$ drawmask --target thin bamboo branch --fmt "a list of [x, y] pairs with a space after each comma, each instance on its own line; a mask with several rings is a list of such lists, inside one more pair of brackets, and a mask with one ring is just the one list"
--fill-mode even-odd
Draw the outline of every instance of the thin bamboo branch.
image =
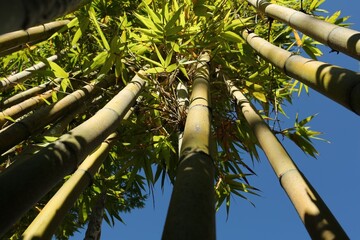
[[56, 193], [45, 206], [25, 231], [22, 236], [24, 240], [29, 239], [50, 239], [66, 215], [69, 210], [74, 204], [76, 200], [83, 191], [87, 187], [91, 184], [93, 176], [98, 170], [108, 154], [117, 137], [117, 133], [113, 133], [104, 141], [96, 151], [86, 158], [82, 164], [80, 164], [76, 171], [72, 175]]
[[[45, 67], [46, 65], [45, 63], [41, 62], [40, 62], [28, 68], [23, 71], [18, 73], [11, 76], [5, 77], [5, 79], [0, 80], [0, 92], [4, 91], [10, 87], [19, 83], [23, 82], [34, 74], [33, 71], [41, 69]], [[55, 61], [58, 59], [58, 55], [54, 55], [48, 58], [47, 57], [47, 61]]]
[[14, 31], [21, 29], [26, 29], [30, 27], [48, 22], [57, 17], [65, 15], [66, 13], [74, 11], [78, 6], [83, 4], [89, 2], [88, 0], [29, 0], [25, 1], [21, 0], [13, 0], [11, 1], [0, 1], [0, 22], [2, 23], [0, 26], [0, 34], [2, 34]]
[[327, 45], [331, 48], [342, 52], [356, 59], [360, 60], [360, 32], [323, 21], [304, 13], [282, 6], [272, 4], [265, 0], [246, 0], [258, 10], [273, 18], [285, 23], [322, 43]]
[[289, 155], [265, 122], [251, 105], [246, 97], [241, 92], [231, 81], [224, 78], [225, 82], [232, 97], [237, 101], [237, 105], [256, 136], [260, 145], [267, 157], [276, 175], [279, 179], [281, 185], [293, 204], [312, 239], [349, 239], [348, 237], [338, 222], [321, 198], [305, 177], [299, 170]]
[[62, 20], [58, 21], [52, 22], [38, 26], [30, 28], [26, 30], [21, 30], [0, 35], [0, 55], [1, 52], [18, 46], [23, 45], [30, 42], [37, 42], [45, 40], [60, 29], [65, 26], [71, 21], [68, 20]]
[[[179, 83], [178, 83], [176, 91], [177, 91], [177, 95], [178, 111], [178, 119], [182, 119], [184, 114], [185, 115], [186, 115], [188, 111], [189, 102], [188, 95], [188, 91], [186, 86], [181, 82]], [[182, 141], [183, 141], [183, 137], [184, 131], [181, 129], [179, 129], [178, 140], [178, 147], [179, 157], [180, 157]]]
[[113, 83], [116, 80], [112, 77], [107, 80], [105, 79], [95, 85], [93, 84], [89, 84], [78, 90], [68, 95], [59, 101], [54, 104], [45, 107], [24, 118], [5, 128], [0, 131], [0, 154], [24, 140], [63, 115], [69, 112], [78, 107], [81, 107], [84, 102], [88, 99], [94, 96], [100, 92], [101, 88], [106, 87]]
[[181, 155], [169, 208], [163, 233], [162, 239], [167, 240], [185, 239], [189, 240], [206, 239], [210, 240], [215, 238], [215, 196], [213, 183], [214, 179], [214, 167], [211, 155], [211, 133], [210, 121], [211, 117], [209, 101], [209, 71], [207, 63], [210, 59], [207, 53], [201, 56], [197, 68], [193, 83], [193, 88], [188, 116], [186, 121], [183, 140], [181, 150]]
[[0, 103], [0, 107], [4, 109], [4, 108], [8, 108], [25, 100], [32, 96], [39, 94], [55, 86], [53, 85], [61, 82], [59, 81], [63, 80], [61, 78], [57, 78], [52, 81], [51, 81], [45, 83], [21, 92], [7, 99]]
[[0, 174], [0, 191], [4, 194], [0, 199], [0, 236], [1, 236], [30, 208], [61, 180], [65, 176], [76, 170], [79, 164], [106, 139], [106, 137], [116, 130], [120, 122], [131, 107], [145, 84], [145, 81], [140, 77], [137, 74], [130, 83], [122, 90], [108, 103], [92, 117], [63, 136], [58, 140], [44, 148], [30, 158], [23, 161], [17, 161]]
[[287, 75], [296, 79], [309, 86], [315, 90], [347, 108], [360, 116], [360, 74], [347, 69], [326, 63], [305, 58], [275, 46], [253, 33], [249, 33], [246, 29], [242, 34], [243, 37], [252, 48], [258, 52], [260, 56], [271, 63], [276, 67], [280, 69]]

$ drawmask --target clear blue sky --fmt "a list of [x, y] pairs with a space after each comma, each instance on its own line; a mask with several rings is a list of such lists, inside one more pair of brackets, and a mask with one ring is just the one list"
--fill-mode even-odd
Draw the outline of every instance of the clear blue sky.
[[[351, 239], [360, 239], [360, 224], [357, 217], [360, 212], [360, 190], [358, 186], [360, 165], [360, 118], [353, 113], [311, 90], [309, 98], [305, 93], [299, 98], [294, 98], [294, 104], [286, 108], [289, 118], [286, 122], [293, 124], [296, 112], [303, 118], [318, 112], [318, 116], [310, 124], [313, 129], [325, 133], [322, 137], [330, 141], [330, 144], [317, 141], [315, 145], [321, 155], [316, 159], [307, 157], [290, 142], [284, 142], [285, 146], [297, 165], [314, 187], [331, 210]], [[255, 164], [254, 169], [258, 175], [250, 178], [251, 183], [262, 191], [261, 197], [250, 196], [256, 207], [241, 199], [233, 199], [229, 218], [226, 222], [226, 215], [223, 208], [217, 213], [217, 239], [288, 239], [297, 240], [310, 239], [297, 214], [278, 182], [265, 156], [262, 156], [261, 162]], [[129, 214], [121, 215], [127, 225], [117, 222], [114, 228], [110, 228], [104, 221], [103, 226], [102, 239], [160, 239], [166, 215], [171, 189], [170, 185], [165, 188], [163, 195], [158, 185], [155, 190], [155, 209], [150, 196], [145, 209], [136, 210]], [[342, 10], [342, 16], [351, 16], [349, 22], [354, 22], [353, 29], [360, 31], [360, 4], [359, 0], [349, 0], [337, 1], [327, 0], [323, 7], [332, 13], [337, 10]], [[360, 62], [351, 58], [337, 53], [327, 54], [331, 50], [325, 47], [324, 52], [326, 56], [322, 57], [321, 61], [327, 62], [360, 72]], [[75, 235], [72, 239], [83, 239], [84, 232]]]

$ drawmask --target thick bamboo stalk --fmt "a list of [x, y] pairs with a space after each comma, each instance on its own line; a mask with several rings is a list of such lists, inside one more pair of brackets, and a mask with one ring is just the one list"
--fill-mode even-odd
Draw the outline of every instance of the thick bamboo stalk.
[[209, 55], [205, 54], [200, 58], [201, 62], [198, 63], [195, 77], [193, 83], [193, 88], [188, 116], [186, 121], [181, 151], [181, 155], [173, 191], [162, 238], [165, 240], [169, 239], [173, 240], [182, 239], [191, 240], [206, 239], [208, 240], [215, 239], [215, 196], [213, 183], [214, 179], [214, 168], [212, 158], [210, 154], [211, 150], [211, 133], [210, 121], [211, 117], [209, 101], [209, 72], [207, 64], [209, 60]]
[[323, 21], [312, 16], [286, 7], [270, 3], [265, 0], [246, 0], [259, 10], [272, 18], [276, 19], [285, 23], [309, 36], [322, 43], [327, 45], [333, 49], [340, 51], [356, 59], [360, 60], [360, 32]]
[[23, 30], [12, 32], [6, 34], [0, 35], [0, 52], [16, 47], [20, 45], [23, 45], [27, 43], [36, 41], [36, 42], [45, 40], [53, 34], [69, 23], [69, 20], [62, 20], [48, 23], [38, 26]]
[[47, 91], [37, 96], [32, 97], [18, 104], [4, 110], [4, 111], [0, 112], [0, 128], [4, 126], [5, 124], [10, 122], [7, 118], [11, 117], [9, 118], [15, 119], [27, 113], [35, 108], [40, 106], [45, 103], [45, 100], [51, 97], [53, 93], [57, 91], [61, 88], [59, 87], [54, 87], [56, 88]]
[[80, 89], [68, 95], [59, 101], [54, 104], [45, 107], [24, 118], [5, 128], [0, 131], [0, 153], [2, 153], [24, 140], [44, 127], [63, 115], [69, 112], [78, 107], [81, 107], [84, 102], [88, 99], [94, 96], [99, 93], [101, 88], [109, 86], [113, 81], [114, 83], [114, 78], [110, 78], [109, 80], [104, 80], [97, 84], [96, 85], [92, 84], [87, 85]]
[[326, 63], [305, 58], [301, 56], [297, 55], [275, 46], [253, 33], [250, 33], [246, 30], [241, 34], [247, 42], [265, 59], [283, 71], [287, 75], [296, 79], [309, 86], [315, 90], [347, 108], [359, 115], [360, 115], [360, 74], [347, 69]]
[[58, 140], [44, 148], [30, 158], [23, 161], [17, 161], [0, 174], [0, 190], [3, 194], [0, 201], [0, 237], [30, 208], [39, 200], [65, 176], [76, 170], [78, 165], [117, 128], [120, 122], [135, 101], [137, 96], [145, 85], [145, 81], [140, 77], [137, 74], [132, 81], [108, 103], [92, 117], [63, 136]]
[[23, 239], [50, 239], [69, 210], [74, 204], [76, 200], [86, 187], [92, 182], [92, 178], [106, 158], [118, 134], [113, 133], [103, 142], [97, 150], [85, 159], [83, 163], [79, 166], [75, 172], [56, 193], [45, 206], [23, 234]]
[[235, 87], [231, 81], [224, 79], [231, 95], [237, 102], [237, 104], [246, 120], [249, 124], [254, 133], [257, 138], [260, 145], [267, 157], [276, 175], [279, 179], [281, 185], [290, 199], [299, 215], [312, 239], [349, 239], [344, 231], [331, 212], [316, 191], [298, 169], [295, 164], [282, 145], [259, 114], [253, 108], [246, 97], [243, 95], [239, 89]]
[[[28, 68], [23, 71], [18, 73], [11, 76], [5, 77], [5, 79], [0, 80], [0, 92], [1, 92], [18, 83], [20, 83], [24, 81], [33, 75], [33, 71], [38, 70], [45, 67], [46, 65], [45, 63], [41, 62], [40, 62]], [[58, 59], [58, 55], [54, 55], [46, 59], [49, 61], [55, 61]]]
[[63, 79], [59, 78], [57, 78], [52, 81], [45, 83], [21, 92], [7, 99], [0, 103], [0, 107], [3, 108], [1, 109], [8, 108], [25, 100], [35, 95], [40, 94], [45, 91], [55, 86], [53, 85], [57, 83], [58, 83]]
[[30, 27], [48, 22], [55, 18], [63, 15], [74, 10], [83, 2], [90, 2], [85, 0], [29, 0], [25, 1], [21, 0], [13, 0], [11, 1], [0, 1], [0, 22], [2, 23], [0, 26], [0, 34], [2, 34], [14, 31], [21, 29], [25, 29]]

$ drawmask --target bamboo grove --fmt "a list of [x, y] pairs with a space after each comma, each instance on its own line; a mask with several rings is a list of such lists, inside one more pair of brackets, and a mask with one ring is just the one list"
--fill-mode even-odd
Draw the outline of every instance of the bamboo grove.
[[216, 239], [215, 213], [223, 204], [229, 212], [232, 196], [248, 199], [260, 193], [250, 180], [254, 173], [249, 164], [259, 159], [258, 149], [262, 149], [312, 239], [349, 239], [340, 224], [277, 138], [287, 137], [308, 155], [315, 157], [317, 153], [311, 140], [321, 134], [307, 125], [314, 116], [295, 121], [294, 127], [274, 129], [280, 115], [285, 113], [282, 106], [291, 102], [294, 95], [310, 87], [359, 115], [360, 111], [360, 74], [341, 67], [318, 61], [317, 57], [323, 54], [317, 46], [322, 43], [355, 59], [360, 59], [360, 33], [348, 28], [345, 17], [341, 18], [338, 12], [325, 18], [320, 7], [322, 0], [304, 1], [283, 0], [279, 1], [247, 0], [232, 1], [182, 0], [161, 1], [155, 0], [132, 1], [118, 0], [15, 1], [0, 3], [0, 61], [1, 67], [0, 78], [0, 148], [1, 152], [0, 163], [0, 236], [12, 239], [49, 239], [53, 236], [59, 239], [67, 239], [78, 229], [88, 224], [85, 239], [100, 239], [102, 219], [113, 226], [116, 220], [123, 221], [120, 213], [143, 207], [148, 194], [158, 182], [163, 188], [167, 177], [174, 186], [163, 233], [162, 239]]

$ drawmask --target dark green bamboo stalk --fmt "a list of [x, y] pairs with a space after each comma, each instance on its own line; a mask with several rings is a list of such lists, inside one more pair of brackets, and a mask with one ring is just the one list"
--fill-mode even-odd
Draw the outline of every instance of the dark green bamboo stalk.
[[17, 161], [0, 174], [0, 190], [3, 194], [0, 199], [0, 236], [1, 236], [30, 208], [39, 200], [65, 176], [76, 170], [78, 165], [111, 133], [117, 128], [119, 123], [136, 100], [136, 98], [146, 83], [142, 78], [136, 75], [133, 80], [108, 103], [92, 117], [63, 136], [58, 140], [44, 148], [30, 158], [23, 161]]
[[211, 155], [211, 133], [210, 121], [211, 117], [209, 101], [209, 72], [207, 64], [209, 58], [209, 54], [204, 54], [200, 57], [193, 83], [193, 88], [188, 116], [186, 121], [182, 145], [179, 165], [177, 171], [176, 179], [168, 211], [163, 234], [163, 239], [175, 240], [179, 239], [190, 240], [206, 239], [208, 240], [215, 239], [215, 197], [213, 181], [214, 181], [214, 167]]
[[317, 19], [310, 15], [282, 6], [272, 4], [265, 0], [246, 0], [258, 10], [273, 18], [285, 23], [322, 43], [327, 45], [333, 49], [340, 51], [356, 59], [360, 60], [360, 32], [346, 28]]
[[[18, 83], [20, 83], [24, 81], [30, 77], [34, 74], [33, 71], [41, 69], [45, 67], [46, 65], [45, 63], [41, 62], [40, 62], [28, 68], [23, 71], [16, 74], [12, 75], [0, 80], [0, 92], [1, 92]], [[54, 55], [46, 59], [49, 61], [55, 61], [58, 59], [58, 55]]]
[[265, 59], [283, 71], [287, 75], [296, 79], [309, 86], [315, 90], [347, 108], [359, 115], [360, 115], [360, 74], [347, 69], [326, 63], [305, 58], [275, 46], [253, 33], [249, 33], [246, 29], [242, 34], [244, 38], [251, 46], [254, 49]]
[[87, 229], [85, 235], [84, 240], [100, 240], [101, 232], [101, 226], [103, 219], [105, 210], [106, 196], [106, 190], [102, 190], [92, 210]]
[[256, 136], [260, 145], [267, 157], [276, 175], [279, 179], [281, 185], [290, 199], [299, 215], [312, 239], [349, 239], [348, 237], [338, 222], [316, 191], [302, 174], [284, 148], [261, 117], [251, 105], [246, 97], [241, 92], [231, 81], [224, 78], [226, 84], [232, 97], [237, 101], [237, 105]]
[[0, 34], [2, 34], [22, 29], [26, 29], [30, 27], [48, 22], [57, 17], [62, 16], [69, 12], [73, 11], [80, 5], [85, 2], [91, 2], [87, 0], [20, 0], [13, 0], [11, 1], [0, 1], [0, 22], [2, 23], [0, 26]]
[[84, 161], [65, 183], [49, 201], [30, 225], [23, 234], [23, 239], [50, 239], [66, 215], [69, 210], [74, 204], [76, 200], [83, 191], [91, 182], [93, 177], [107, 156], [118, 134], [113, 133], [103, 142], [97, 150], [84, 160]]
[[92, 84], [87, 85], [80, 89], [68, 95], [59, 101], [54, 104], [45, 107], [22, 119], [18, 121], [6, 128], [0, 131], [0, 153], [2, 153], [24, 140], [63, 115], [69, 113], [75, 108], [82, 107], [82, 104], [90, 98], [95, 96], [100, 92], [101, 88], [105, 87], [105, 88], [115, 81], [114, 77], [103, 80], [96, 85]]
[[0, 35], [0, 52], [22, 45], [24, 46], [26, 43], [43, 41], [50, 37], [53, 34], [69, 23], [69, 20], [62, 20], [48, 23], [38, 26], [30, 28], [26, 30], [21, 30]]
[[0, 107], [3, 108], [1, 109], [8, 108], [25, 100], [29, 98], [38, 94], [40, 94], [45, 91], [50, 89], [50, 88], [54, 87], [54, 84], [61, 83], [59, 82], [63, 79], [59, 78], [57, 78], [52, 81], [50, 81], [46, 83], [40, 85], [21, 92], [7, 99], [0, 103]]

